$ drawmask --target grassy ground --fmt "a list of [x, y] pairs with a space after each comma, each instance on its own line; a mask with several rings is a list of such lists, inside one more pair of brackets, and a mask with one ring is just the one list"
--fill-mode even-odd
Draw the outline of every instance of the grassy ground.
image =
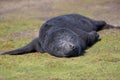
[[[72, 58], [57, 58], [45, 53], [46, 54], [35, 53], [23, 55], [15, 56], [10, 56], [8, 55], [4, 56], [0, 56], [0, 80], [53, 80], [119, 80], [120, 78], [119, 73], [120, 75], [120, 30], [110, 29], [108, 30], [104, 30], [99, 32], [101, 40], [91, 47], [91, 48], [87, 49], [85, 55], [83, 56]], [[111, 12], [111, 9], [112, 8], [116, 8], [112, 10], [115, 10], [118, 7], [116, 7], [119, 0], [114, 0], [114, 5], [111, 5], [113, 0], [104, 0], [99, 1], [91, 0], [87, 0], [83, 1], [79, 0], [75, 2], [74, 0], [70, 0], [69, 2], [65, 3], [64, 0], [58, 1], [60, 0], [55, 0], [55, 2], [50, 4], [49, 6], [46, 6], [47, 9], [45, 9], [41, 6], [40, 12], [38, 9], [38, 2], [29, 2], [33, 4], [31, 5], [33, 6], [30, 5], [28, 9], [21, 8], [21, 5], [17, 5], [15, 6], [19, 8], [18, 9], [8, 10], [6, 10], [12, 7], [10, 7], [3, 9], [7, 4], [3, 5], [2, 3], [7, 3], [3, 1], [5, 0], [0, 0], [3, 7], [0, 11], [1, 12], [6, 14], [0, 14], [0, 53], [6, 51], [14, 49], [22, 46], [28, 43], [34, 38], [38, 35], [38, 31], [43, 22], [44, 19], [48, 19], [49, 17], [67, 13], [79, 13], [93, 18], [104, 19], [107, 21], [116, 25], [119, 25], [119, 10]], [[48, 4], [51, 2], [43, 2], [48, 0], [45, 0], [40, 3], [43, 3]], [[12, 6], [12, 2], [7, 5]], [[14, 16], [18, 15], [18, 17], [14, 17], [13, 19], [13, 14]], [[26, 13], [21, 9], [23, 9], [28, 13]], [[54, 9], [54, 10], [50, 7], [52, 6]], [[54, 4], [54, 8], [52, 5], [53, 4]], [[24, 6], [25, 8], [25, 4], [24, 2]], [[91, 9], [90, 13], [89, 9]], [[49, 12], [51, 11], [52, 13]]]
[[[119, 73], [120, 75], [120, 35], [119, 37], [120, 32], [119, 30], [115, 30], [109, 29], [111, 30], [106, 30], [99, 32], [101, 34], [101, 38], [102, 40], [97, 43], [93, 46], [87, 50], [86, 49], [86, 53], [84, 56], [73, 58], [58, 58], [51, 56], [47, 54], [43, 54], [37, 53], [29, 54], [17, 56], [0, 56], [0, 80], [27, 80], [25, 79], [34, 80], [119, 80], [120, 78]], [[35, 20], [18, 19], [16, 20], [6, 20], [0, 21], [0, 46], [1, 52], [8, 50], [11, 50], [22, 46], [28, 43], [35, 37], [40, 25], [44, 22], [43, 21]]]

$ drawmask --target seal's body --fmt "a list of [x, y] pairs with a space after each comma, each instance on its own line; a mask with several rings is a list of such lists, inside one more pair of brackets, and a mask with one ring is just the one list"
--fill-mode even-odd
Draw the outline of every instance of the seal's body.
[[11, 51], [9, 51], [2, 54], [7, 54], [16, 55], [28, 53], [33, 52], [39, 52], [43, 53], [47, 52], [52, 55], [54, 56], [61, 57], [72, 57], [82, 55], [84, 50], [89, 46], [93, 45], [98, 39], [99, 38], [99, 34], [96, 31], [102, 30], [106, 26], [106, 22], [104, 21], [98, 21], [85, 17], [81, 15], [75, 14], [67, 14], [69, 15], [64, 15], [53, 18], [47, 21], [42, 26], [39, 32], [39, 36], [30, 43], [24, 47]]

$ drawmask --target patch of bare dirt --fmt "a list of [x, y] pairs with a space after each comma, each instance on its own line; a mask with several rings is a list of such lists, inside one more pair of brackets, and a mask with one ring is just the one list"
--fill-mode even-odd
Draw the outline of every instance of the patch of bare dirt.
[[0, 18], [13, 17], [20, 17], [18, 16], [22, 17], [26, 17], [24, 16], [31, 17], [39, 17], [43, 19], [48, 17], [53, 14], [50, 12], [52, 12], [56, 10], [53, 5], [57, 3], [57, 2], [61, 2], [58, 0], [0, 0]]
[[6, 38], [9, 40], [12, 40], [15, 39], [13, 40], [18, 39], [24, 39], [28, 38], [29, 39], [33, 39], [37, 37], [38, 37], [39, 33], [39, 31], [37, 30], [29, 30], [27, 31], [17, 32], [10, 34], [10, 37], [9, 34]]
[[93, 18], [97, 19], [101, 19], [107, 21], [109, 23], [116, 25], [120, 25], [120, 15], [119, 17], [120, 11], [120, 0], [99, 0], [101, 1], [95, 0], [83, 0], [85, 1], [80, 0], [74, 1], [76, 0], [0, 0], [0, 19], [9, 18], [19, 18], [23, 17], [23, 18], [27, 17], [32, 18], [38, 18], [42, 20], [46, 20], [54, 16], [60, 15], [62, 14], [77, 13], [81, 14], [81, 13], [86, 15], [87, 16], [86, 14], [89, 14], [94, 17]]

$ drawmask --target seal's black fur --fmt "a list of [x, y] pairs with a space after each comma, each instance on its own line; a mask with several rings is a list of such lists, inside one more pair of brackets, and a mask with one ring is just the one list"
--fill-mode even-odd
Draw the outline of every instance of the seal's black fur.
[[93, 45], [98, 39], [99, 38], [99, 34], [95, 31], [98, 31], [107, 28], [116, 28], [112, 26], [105, 26], [107, 25], [105, 21], [98, 21], [85, 17], [81, 15], [75, 14], [67, 14], [69, 15], [64, 15], [53, 18], [49, 20], [45, 23], [42, 26], [40, 30], [38, 38], [35, 39], [30, 43], [24, 47], [11, 51], [9, 51], [2, 54], [7, 54], [16, 55], [28, 53], [33, 52], [39, 52], [43, 53], [47, 52], [52, 55], [54, 56], [61, 57], [72, 57], [82, 55], [84, 50], [89, 46]]

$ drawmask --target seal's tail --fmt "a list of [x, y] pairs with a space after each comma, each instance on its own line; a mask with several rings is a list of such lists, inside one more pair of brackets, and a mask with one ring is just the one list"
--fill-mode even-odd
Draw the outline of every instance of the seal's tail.
[[[19, 55], [28, 53], [33, 52], [37, 52], [37, 50], [36, 50], [39, 45], [38, 43], [38, 39], [37, 38], [35, 39], [31, 42], [25, 46], [21, 48], [14, 50], [2, 53], [1, 55], [7, 55], [5, 54], [12, 55]], [[37, 44], [37, 45], [36, 46], [36, 44]]]

